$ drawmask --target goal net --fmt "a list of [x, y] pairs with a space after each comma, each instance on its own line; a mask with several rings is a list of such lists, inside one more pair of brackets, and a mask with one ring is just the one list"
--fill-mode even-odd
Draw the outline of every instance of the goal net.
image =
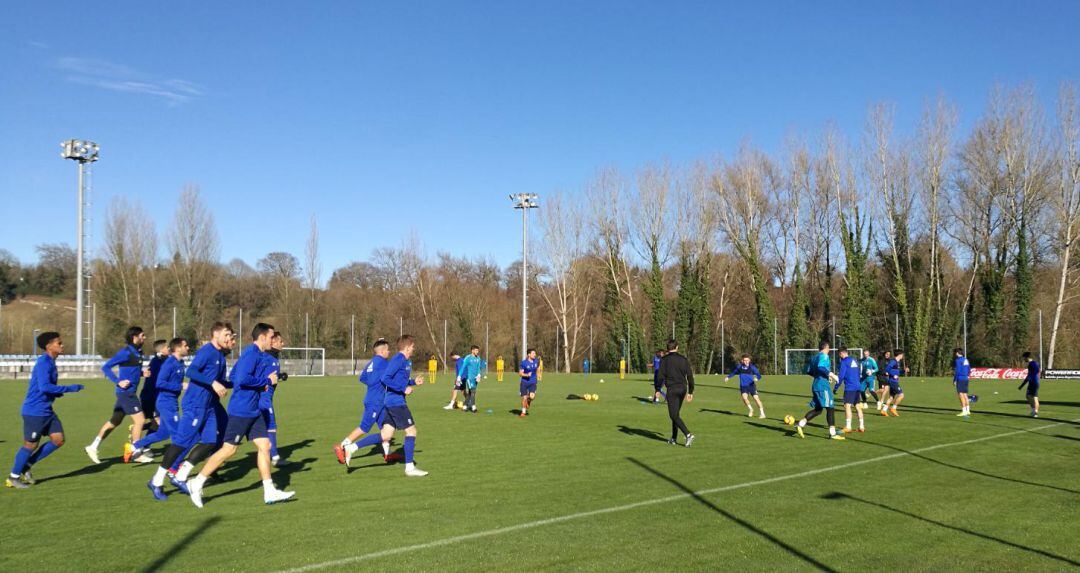
[[279, 359], [281, 370], [291, 376], [325, 376], [325, 348], [317, 348], [287, 347], [282, 349]]
[[[785, 349], [785, 374], [790, 375], [794, 375], [805, 374], [810, 359], [820, 352], [816, 349]], [[832, 371], [836, 372], [840, 359], [839, 354], [837, 349], [830, 349], [830, 356]], [[849, 348], [849, 355], [861, 360], [862, 354], [862, 348]]]

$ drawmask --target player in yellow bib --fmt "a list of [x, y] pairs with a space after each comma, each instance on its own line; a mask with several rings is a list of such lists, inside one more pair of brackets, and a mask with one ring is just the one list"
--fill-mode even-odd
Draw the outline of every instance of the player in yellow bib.
[[503, 381], [504, 369], [505, 365], [503, 357], [499, 354], [496, 361], [497, 381], [501, 382]]
[[430, 378], [432, 383], [436, 382], [436, 377], [438, 366], [437, 358], [433, 355], [431, 355], [428, 362], [428, 369]]

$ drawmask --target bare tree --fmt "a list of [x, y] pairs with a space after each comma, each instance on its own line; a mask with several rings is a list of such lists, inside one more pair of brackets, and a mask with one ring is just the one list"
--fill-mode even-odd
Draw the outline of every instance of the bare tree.
[[1061, 267], [1059, 278], [1046, 368], [1053, 368], [1063, 309], [1065, 305], [1078, 296], [1078, 281], [1070, 277], [1073, 251], [1080, 239], [1080, 118], [1077, 111], [1080, 105], [1075, 84], [1066, 84], [1061, 87], [1058, 105], [1058, 116], [1062, 149], [1058, 156], [1059, 169], [1058, 192], [1053, 200], [1054, 206], [1056, 234], [1054, 244]]
[[592, 283], [586, 275], [584, 256], [587, 242], [585, 219], [580, 207], [561, 194], [556, 193], [547, 198], [539, 218], [540, 233], [543, 239], [540, 243], [541, 276], [547, 279], [548, 285], [541, 285], [538, 290], [552, 312], [560, 329], [564, 357], [563, 364], [565, 372], [570, 372], [571, 360], [577, 353], [578, 336], [587, 319]]
[[182, 330], [193, 336], [198, 324], [202, 321], [217, 289], [214, 279], [218, 270], [216, 263], [221, 254], [214, 216], [203, 201], [198, 186], [188, 185], [179, 195], [177, 207], [168, 237], [168, 243], [171, 253], [171, 269], [177, 292], [179, 306], [185, 311], [182, 317]]
[[649, 340], [651, 347], [659, 347], [667, 337], [669, 305], [665, 297], [664, 268], [668, 263], [674, 238], [674, 230], [678, 227], [672, 219], [674, 211], [670, 205], [678, 199], [673, 191], [674, 181], [671, 167], [666, 164], [647, 166], [639, 172], [636, 187], [629, 196], [630, 239], [634, 250], [647, 267], [646, 277], [643, 282], [643, 290], [650, 303], [649, 313], [650, 317]]
[[322, 269], [319, 257], [319, 236], [316, 217], [313, 213], [310, 219], [310, 229], [308, 238], [305, 247], [305, 268], [306, 286], [309, 290], [311, 303], [315, 304], [315, 292], [319, 285], [321, 279]]

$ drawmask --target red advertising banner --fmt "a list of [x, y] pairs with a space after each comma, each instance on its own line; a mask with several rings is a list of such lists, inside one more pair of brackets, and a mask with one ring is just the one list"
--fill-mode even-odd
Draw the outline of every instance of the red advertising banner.
[[1027, 369], [1021, 368], [972, 368], [970, 372], [970, 379], [1002, 379], [1023, 380], [1027, 374]]

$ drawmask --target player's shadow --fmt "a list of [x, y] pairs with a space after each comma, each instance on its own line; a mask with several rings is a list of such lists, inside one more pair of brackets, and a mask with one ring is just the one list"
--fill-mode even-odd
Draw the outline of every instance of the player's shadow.
[[699, 411], [702, 412], [706, 412], [719, 414], [733, 416], [738, 415], [735, 413], [727, 410], [723, 410], [704, 408], [700, 408]]
[[[1076, 407], [1080, 407], [1080, 402], [1072, 401], [1047, 401], [1039, 399], [1040, 406], [1055, 406]], [[1003, 404], [1028, 404], [1027, 400], [1010, 400], [999, 402]]]
[[903, 453], [922, 460], [953, 469], [970, 473], [984, 477], [1037, 487], [1041, 487], [1074, 494], [1080, 494], [1080, 491], [1074, 490], [1052, 485], [1001, 476], [965, 467], [935, 459], [919, 453], [907, 450], [894, 446], [871, 441], [859, 440], [860, 443], [877, 446]]
[[[1080, 422], [1069, 420], [1041, 417], [1037, 418], [1033, 418], [1029, 415], [990, 411], [978, 410], [974, 413], [979, 416], [984, 416], [984, 415], [1027, 419], [1032, 420], [1054, 422], [1075, 426], [1080, 424]], [[920, 413], [926, 413], [935, 414], [944, 412], [955, 416], [956, 408], [941, 408], [917, 405], [910, 405], [906, 403], [901, 407]], [[1020, 402], [1025, 404], [1027, 402]]]
[[[760, 422], [747, 420], [745, 424], [759, 428], [778, 432], [790, 437], [798, 435], [793, 427], [783, 426], [778, 426], [761, 423]], [[814, 434], [807, 434], [807, 438], [813, 438], [828, 439], [823, 436], [819, 436]], [[807, 427], [814, 427], [813, 423], [808, 425]]]
[[630, 457], [628, 460], [639, 467], [674, 486], [705, 507], [719, 514], [786, 551], [794, 557], [800, 559], [807, 565], [821, 571], [835, 571], [834, 569], [780, 539], [746, 520], [716, 505], [679, 481], [665, 474], [634, 458]]
[[36, 479], [38, 484], [44, 483], [53, 480], [71, 478], [87, 475], [91, 475], [99, 473], [114, 465], [122, 463], [119, 458], [112, 458], [101, 461], [103, 463], [87, 465], [72, 471], [63, 474]]
[[653, 404], [653, 398], [651, 397], [633, 396], [632, 399], [638, 402], [646, 404]]
[[1073, 437], [1060, 434], [1054, 434], [1056, 435], [1052, 435], [1052, 437], [1075, 441], [1080, 441], [1080, 438]]
[[1016, 543], [996, 537], [931, 519], [877, 502], [864, 499], [848, 494], [840, 492], [830, 492], [821, 495], [822, 499], [839, 501], [850, 500], [908, 517], [926, 523], [938, 526], [956, 532], [965, 534], [1003, 545], [1013, 549], [1032, 553], [1076, 567], [1080, 567], [1080, 562], [1047, 551]]
[[[584, 397], [580, 395], [574, 394], [569, 394], [566, 396], [566, 400], [584, 400]], [[520, 410], [517, 411], [520, 413]]]
[[206, 519], [185, 536], [179, 539], [165, 551], [155, 560], [141, 569], [141, 571], [148, 572], [154, 572], [159, 571], [170, 561], [180, 554], [186, 549], [191, 547], [198, 538], [206, 533], [215, 526], [222, 520], [222, 516], [213, 516]]
[[659, 432], [638, 428], [634, 428], [623, 425], [618, 425], [618, 430], [626, 435], [642, 437], [645, 438], [664, 442], [668, 441]]
[[[275, 486], [282, 490], [290, 486], [292, 474], [311, 470], [309, 465], [317, 459], [310, 457], [300, 460], [290, 460], [288, 464], [274, 468], [272, 473]], [[246, 486], [237, 488], [212, 496], [205, 498], [207, 501], [232, 495], [259, 489], [262, 485], [261, 480], [257, 480]], [[242, 462], [252, 464], [242, 474], [238, 468], [237, 472], [238, 476], [234, 478], [230, 476], [235, 474], [224, 473], [220, 475], [221, 481], [229, 481], [241, 479], [246, 473], [256, 466], [255, 460], [257, 453], [251, 452]]]

